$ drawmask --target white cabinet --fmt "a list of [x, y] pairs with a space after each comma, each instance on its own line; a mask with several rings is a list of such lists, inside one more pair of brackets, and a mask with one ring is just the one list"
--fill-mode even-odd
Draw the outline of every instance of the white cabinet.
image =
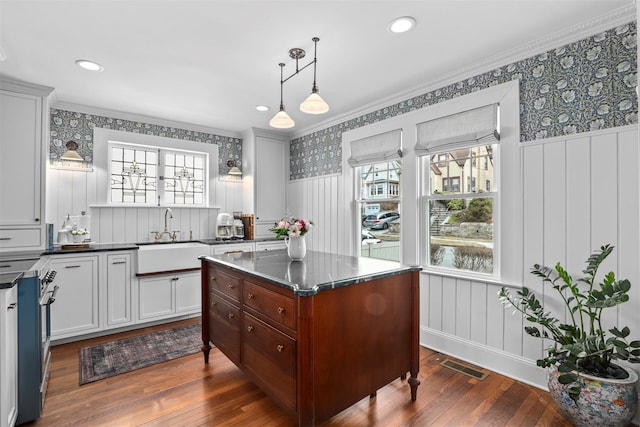
[[48, 156], [48, 117], [49, 113], [48, 98], [53, 89], [3, 78], [0, 82], [0, 155], [0, 192], [3, 198], [0, 208], [0, 251], [14, 250], [45, 249], [45, 227], [44, 214], [46, 161]]
[[251, 252], [255, 250], [255, 246], [254, 243], [244, 242], [246, 243], [226, 243], [214, 245], [211, 245], [211, 254], [216, 255], [228, 253]]
[[285, 215], [287, 203], [285, 191], [288, 171], [288, 143], [279, 136], [271, 134], [267, 131], [257, 129], [253, 129], [243, 134], [243, 211], [254, 214], [254, 238], [268, 237], [273, 235], [269, 230], [275, 222]]
[[256, 252], [273, 250], [286, 249], [286, 246], [284, 240], [279, 240], [275, 241], [266, 241], [256, 242], [255, 245], [255, 250]]
[[131, 324], [135, 321], [132, 314], [132, 255], [129, 251], [120, 253], [108, 253], [104, 256], [106, 276], [104, 279], [105, 284], [106, 298], [101, 298], [102, 301], [106, 301], [106, 304], [100, 304], [106, 314], [106, 318], [103, 323], [105, 328], [119, 327]]
[[0, 427], [14, 426], [17, 418], [17, 396], [18, 392], [17, 377], [18, 368], [17, 349], [18, 345], [17, 318], [17, 292], [18, 284], [10, 288], [0, 290]]
[[55, 301], [51, 306], [51, 334], [52, 340], [70, 337], [93, 332], [100, 331], [99, 310], [98, 255], [84, 256], [53, 256], [49, 267], [57, 272], [55, 283], [58, 287]]
[[138, 320], [142, 322], [173, 317], [180, 315], [199, 313], [201, 309], [201, 298], [200, 271], [153, 275], [138, 279]]

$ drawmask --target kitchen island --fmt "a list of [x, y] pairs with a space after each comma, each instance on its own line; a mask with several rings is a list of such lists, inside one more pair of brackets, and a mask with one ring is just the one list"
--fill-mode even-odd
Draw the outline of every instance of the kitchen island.
[[319, 424], [365, 397], [375, 395], [377, 390], [399, 378], [407, 381], [411, 399], [415, 401], [419, 379], [419, 267], [407, 267], [391, 261], [347, 256], [309, 251], [304, 261], [290, 261], [285, 249], [266, 252], [248, 252], [200, 257], [202, 264], [202, 332], [204, 361], [208, 363], [209, 352], [213, 344], [248, 375], [247, 376], [302, 426]]

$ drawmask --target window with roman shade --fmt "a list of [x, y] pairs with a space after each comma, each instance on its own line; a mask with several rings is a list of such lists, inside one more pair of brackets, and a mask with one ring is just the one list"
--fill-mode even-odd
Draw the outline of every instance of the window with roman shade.
[[360, 223], [356, 229], [361, 231], [358, 239], [361, 243], [359, 252], [359, 256], [400, 261], [400, 213], [402, 162], [402, 129], [386, 132], [350, 142], [351, 156], [347, 163], [356, 169], [357, 189], [356, 200], [360, 215], [358, 216]]
[[492, 104], [416, 124], [417, 141], [414, 152], [421, 157], [422, 168], [429, 181], [423, 188], [424, 212], [426, 218], [427, 258], [425, 263], [431, 267], [477, 274], [498, 275], [497, 267], [494, 263], [497, 242], [494, 232], [498, 216], [498, 190], [495, 179], [498, 175], [497, 152], [500, 138], [499, 129], [499, 104]]

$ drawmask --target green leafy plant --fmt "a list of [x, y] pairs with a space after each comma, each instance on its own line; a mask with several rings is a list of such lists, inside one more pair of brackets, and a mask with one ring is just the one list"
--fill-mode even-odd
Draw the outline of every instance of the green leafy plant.
[[613, 327], [607, 331], [603, 329], [602, 314], [604, 309], [615, 307], [629, 300], [630, 281], [626, 279], [617, 280], [613, 272], [606, 273], [601, 282], [596, 283], [596, 277], [599, 266], [615, 248], [608, 243], [590, 255], [586, 262], [585, 276], [576, 281], [558, 262], [554, 269], [534, 264], [531, 273], [551, 285], [561, 298], [566, 309], [566, 323], [560, 321], [558, 317], [545, 310], [535, 293], [525, 287], [517, 291], [515, 296], [506, 288], [501, 288], [497, 295], [505, 307], [513, 307], [524, 315], [526, 320], [538, 326], [525, 326], [526, 333], [534, 337], [553, 340], [553, 344], [548, 348], [546, 357], [537, 360], [537, 365], [546, 368], [555, 365], [560, 373], [558, 380], [573, 400], [577, 402], [581, 389], [578, 373], [583, 373], [602, 378], [624, 379], [628, 376], [627, 372], [612, 361], [618, 360], [640, 363], [640, 340], [628, 341], [630, 330], [627, 326], [621, 328]]

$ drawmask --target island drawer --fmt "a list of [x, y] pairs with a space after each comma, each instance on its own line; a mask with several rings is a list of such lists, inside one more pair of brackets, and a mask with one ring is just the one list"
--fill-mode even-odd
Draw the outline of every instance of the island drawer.
[[243, 284], [243, 301], [245, 306], [253, 309], [265, 316], [295, 331], [296, 329], [296, 302], [294, 299], [249, 282], [245, 280]]
[[227, 296], [236, 302], [240, 302], [240, 290], [241, 280], [234, 276], [224, 273], [217, 269], [209, 270], [208, 276], [209, 290], [215, 290]]
[[209, 340], [234, 362], [240, 363], [240, 309], [228, 303], [214, 292], [209, 292]]
[[259, 379], [260, 384], [267, 393], [273, 395], [291, 409], [296, 410], [296, 341], [249, 314], [244, 312], [242, 338], [242, 356], [244, 366]]

